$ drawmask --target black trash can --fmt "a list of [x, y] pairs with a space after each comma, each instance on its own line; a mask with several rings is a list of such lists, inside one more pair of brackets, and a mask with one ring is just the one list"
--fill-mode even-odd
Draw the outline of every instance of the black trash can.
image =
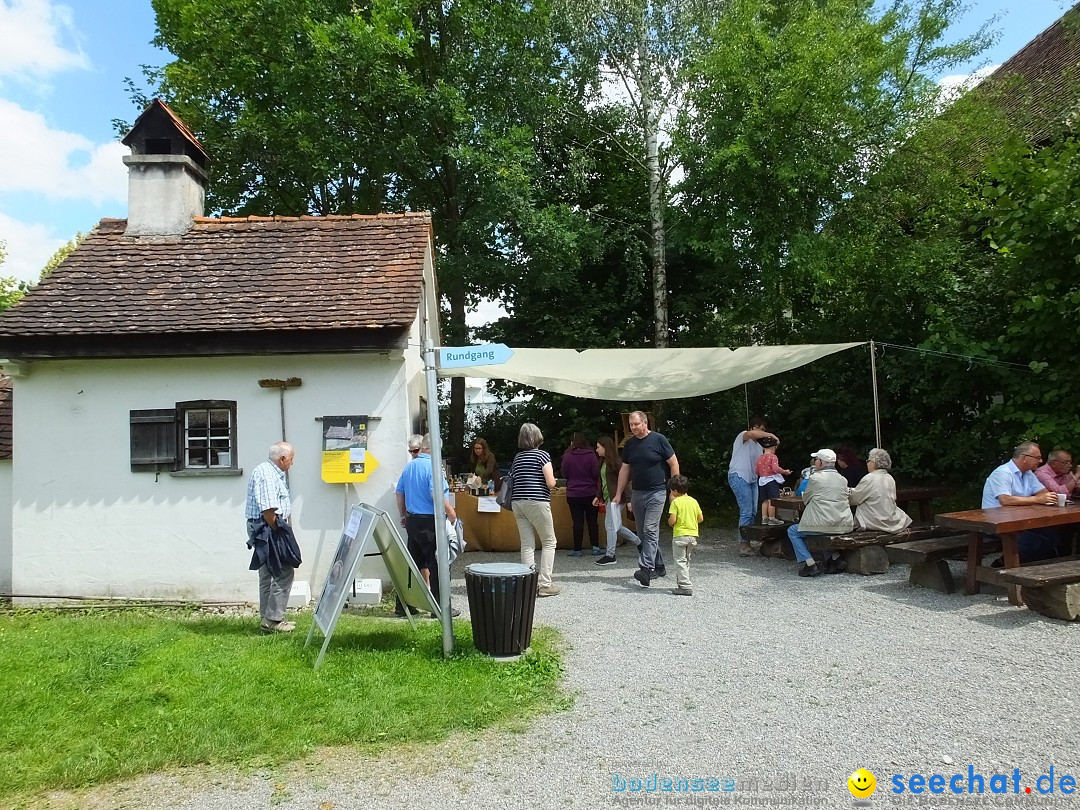
[[478, 563], [468, 565], [464, 571], [475, 647], [479, 650], [498, 659], [514, 659], [523, 654], [530, 646], [537, 590], [538, 574], [535, 567], [516, 563]]

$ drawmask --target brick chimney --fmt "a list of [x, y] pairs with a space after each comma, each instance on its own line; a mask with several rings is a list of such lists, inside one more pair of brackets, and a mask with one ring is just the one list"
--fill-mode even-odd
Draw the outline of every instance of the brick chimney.
[[184, 234], [190, 229], [194, 218], [204, 214], [205, 188], [209, 158], [191, 131], [161, 99], [155, 99], [140, 116], [122, 141], [133, 153], [122, 158], [129, 171], [128, 219], [125, 234], [132, 236], [164, 236]]

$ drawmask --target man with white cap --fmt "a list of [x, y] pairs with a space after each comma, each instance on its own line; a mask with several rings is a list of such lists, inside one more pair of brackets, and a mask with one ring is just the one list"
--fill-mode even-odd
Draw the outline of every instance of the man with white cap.
[[799, 576], [816, 577], [823, 573], [839, 573], [847, 567], [843, 562], [829, 566], [828, 571], [818, 564], [808, 550], [804, 539], [806, 535], [828, 535], [849, 533], [853, 528], [853, 520], [848, 501], [848, 487], [846, 479], [835, 469], [836, 454], [832, 449], [824, 448], [812, 454], [814, 470], [802, 495], [805, 506], [799, 523], [789, 526], [788, 533], [797, 559]]

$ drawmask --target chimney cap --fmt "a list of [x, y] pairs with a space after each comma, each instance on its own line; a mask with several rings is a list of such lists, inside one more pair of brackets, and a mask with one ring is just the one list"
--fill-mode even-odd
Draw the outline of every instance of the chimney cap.
[[180, 118], [159, 98], [155, 98], [136, 120], [121, 142], [130, 148], [135, 155], [160, 154], [186, 155], [201, 167], [205, 168], [209, 162], [209, 157], [194, 134]]

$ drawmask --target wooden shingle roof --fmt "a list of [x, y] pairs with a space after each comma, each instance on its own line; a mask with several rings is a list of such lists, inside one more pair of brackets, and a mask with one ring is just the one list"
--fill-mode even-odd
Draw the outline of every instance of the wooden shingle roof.
[[39, 357], [140, 354], [120, 350], [137, 337], [154, 354], [242, 352], [259, 345], [280, 349], [287, 336], [302, 336], [294, 350], [302, 351], [319, 343], [318, 335], [336, 335], [332, 343], [365, 344], [356, 332], [401, 332], [413, 324], [420, 304], [423, 273], [430, 246], [430, 217], [426, 212], [377, 216], [198, 218], [189, 232], [179, 237], [125, 237], [126, 220], [104, 219], [65, 261], [12, 309], [0, 315], [0, 357]]
[[974, 92], [989, 95], [994, 105], [1015, 124], [1028, 142], [1038, 145], [1043, 144], [1060, 134], [1066, 118], [1076, 114], [1080, 93], [1080, 6], [1076, 5], [997, 68]]

